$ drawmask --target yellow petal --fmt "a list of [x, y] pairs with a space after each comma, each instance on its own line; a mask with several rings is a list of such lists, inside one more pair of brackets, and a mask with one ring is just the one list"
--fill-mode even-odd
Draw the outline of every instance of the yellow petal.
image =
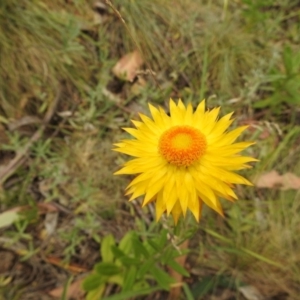
[[[185, 216], [189, 209], [196, 220], [200, 220], [202, 206], [203, 202], [218, 213], [224, 215], [219, 199], [223, 198], [232, 201], [238, 199], [233, 190], [235, 184], [252, 185], [247, 179], [237, 174], [233, 171], [252, 167], [247, 163], [258, 161], [254, 158], [240, 155], [240, 152], [253, 144], [252, 142], [243, 142], [235, 143], [235, 141], [248, 126], [243, 126], [229, 132], [227, 131], [232, 122], [232, 113], [226, 115], [218, 120], [220, 107], [205, 113], [205, 101], [200, 102], [194, 113], [191, 104], [186, 105], [180, 100], [176, 103], [170, 98], [170, 117], [165, 113], [161, 107], [157, 108], [150, 104], [149, 108], [152, 118], [140, 113], [141, 121], [132, 121], [136, 128], [122, 128], [133, 137], [114, 144], [116, 151], [135, 157], [126, 163], [114, 174], [136, 174], [135, 178], [130, 182], [126, 189], [126, 195], [130, 195], [129, 201], [144, 195], [143, 207], [152, 201], [156, 201], [156, 220], [160, 219], [163, 213], [172, 214], [175, 224], [177, 223], [181, 215]], [[170, 160], [161, 149], [162, 135], [172, 130], [172, 126], [176, 126], [175, 131], [181, 126], [190, 127], [192, 133], [193, 128], [203, 136], [203, 143], [193, 143], [194, 139], [185, 138], [174, 136], [180, 140], [180, 147], [171, 149], [172, 153], [176, 159]], [[167, 140], [166, 151], [173, 142]], [[195, 159], [190, 159], [191, 154], [196, 155]], [[202, 147], [201, 151], [196, 147]]]
[[166, 205], [164, 201], [163, 194], [162, 192], [159, 192], [157, 197], [156, 204], [156, 221], [158, 221], [161, 217], [163, 213], [164, 213], [166, 209]]
[[174, 220], [175, 226], [178, 222], [179, 218], [182, 214], [182, 212], [181, 207], [179, 202], [177, 201], [174, 206], [171, 213], [172, 213], [172, 215]]

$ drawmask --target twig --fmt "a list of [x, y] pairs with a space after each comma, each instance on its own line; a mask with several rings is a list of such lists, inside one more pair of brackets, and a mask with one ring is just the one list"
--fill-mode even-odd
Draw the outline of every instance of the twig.
[[9, 164], [4, 167], [0, 172], [0, 188], [2, 185], [6, 180], [8, 178], [15, 172], [17, 168], [23, 164], [26, 160], [26, 156], [29, 151], [31, 147], [42, 135], [42, 134], [46, 128], [52, 117], [55, 112], [58, 103], [60, 98], [61, 93], [61, 89], [60, 87], [58, 91], [56, 97], [49, 107], [46, 113], [41, 126], [32, 136], [30, 139], [23, 148], [18, 151], [17, 152], [15, 157], [9, 163]]

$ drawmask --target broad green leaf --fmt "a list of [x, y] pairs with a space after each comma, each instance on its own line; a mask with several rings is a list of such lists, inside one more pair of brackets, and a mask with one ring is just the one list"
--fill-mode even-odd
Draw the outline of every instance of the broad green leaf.
[[[158, 251], [156, 250], [155, 249], [151, 244], [150, 246], [149, 240], [147, 240], [143, 242], [143, 244], [149, 254], [150, 257], [156, 254]], [[157, 246], [156, 247], [157, 249]]]
[[169, 289], [170, 291], [170, 286], [173, 282], [174, 284], [174, 279], [167, 273], [156, 266], [152, 266], [154, 267], [150, 268], [150, 272], [151, 274], [159, 285], [164, 289], [168, 291]]
[[0, 228], [1, 228], [12, 225], [14, 222], [18, 220], [20, 216], [17, 212], [13, 211], [8, 211], [0, 214]]
[[117, 260], [116, 259], [116, 264], [120, 264], [120, 263], [125, 266], [137, 265], [141, 262], [140, 261], [139, 259], [130, 257], [127, 255], [121, 250], [117, 247], [113, 246], [112, 249], [113, 252]]
[[134, 231], [129, 231], [122, 239], [119, 244], [119, 246], [118, 248], [124, 252], [126, 254], [131, 254], [132, 252], [132, 241], [135, 235], [136, 235]]
[[115, 245], [115, 241], [113, 235], [109, 234], [110, 235], [105, 236], [102, 241], [101, 246], [101, 256], [103, 261], [106, 262], [113, 262], [114, 258], [114, 256], [111, 248]]
[[123, 287], [122, 292], [127, 291], [133, 290], [132, 289], [134, 284], [136, 280], [137, 271], [137, 267], [135, 266], [130, 266], [125, 275], [124, 283]]
[[170, 248], [164, 249], [165, 250], [161, 253], [160, 262], [163, 264], [167, 264], [167, 262], [177, 256], [179, 256], [178, 251], [172, 247], [168, 247]]
[[86, 277], [82, 284], [83, 289], [86, 291], [90, 291], [95, 289], [99, 287], [103, 284], [103, 277], [101, 275], [97, 274], [90, 274], [90, 275]]
[[108, 279], [107, 277], [107, 282], [113, 283], [119, 285], [119, 286], [123, 286], [124, 280], [124, 273], [120, 274], [117, 275], [111, 276]]
[[133, 265], [140, 265], [140, 260], [136, 258], [127, 257], [124, 257], [120, 258], [121, 263], [126, 267], [129, 267]]
[[139, 268], [137, 276], [140, 278], [143, 278], [144, 276], [154, 264], [155, 264], [154, 259], [150, 259], [148, 260], [142, 264]]
[[112, 276], [120, 273], [121, 271], [122, 273], [122, 269], [114, 263], [110, 262], [99, 262], [101, 263], [97, 263], [94, 268], [99, 275], [108, 276]]
[[157, 252], [161, 251], [160, 250], [160, 248], [158, 242], [153, 240], [154, 239], [150, 239], [146, 242]]
[[112, 246], [111, 249], [113, 253], [115, 258], [118, 259], [123, 258], [121, 257], [126, 257], [126, 254], [120, 249], [116, 246]]
[[103, 284], [98, 287], [98, 288], [88, 292], [86, 298], [86, 300], [100, 300], [102, 296], [105, 289], [105, 284]]
[[146, 248], [138, 238], [139, 237], [137, 237], [133, 239], [132, 243], [134, 250], [134, 252], [137, 257], [141, 256], [145, 256], [143, 257], [147, 258], [149, 257], [149, 254]]

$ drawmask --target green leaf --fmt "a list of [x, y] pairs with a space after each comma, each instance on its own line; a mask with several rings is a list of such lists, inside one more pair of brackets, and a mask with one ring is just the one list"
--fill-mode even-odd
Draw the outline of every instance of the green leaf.
[[133, 290], [132, 289], [132, 288], [136, 280], [137, 271], [137, 267], [135, 266], [131, 266], [126, 273], [126, 275], [124, 281], [124, 285], [122, 291], [122, 292], [127, 291]]
[[126, 267], [129, 267], [133, 265], [140, 265], [140, 263], [141, 263], [139, 259], [135, 258], [133, 258], [126, 256], [128, 257], [124, 257], [120, 258], [121, 263]]
[[83, 289], [86, 291], [90, 291], [95, 289], [99, 287], [103, 284], [103, 277], [101, 275], [97, 274], [91, 274], [87, 277], [86, 277], [82, 284]]
[[274, 101], [275, 98], [271, 96], [272, 97], [268, 97], [262, 100], [258, 101], [254, 103], [253, 102], [253, 107], [256, 108], [264, 108], [268, 106], [274, 106], [272, 105], [277, 104], [277, 101]]
[[289, 75], [293, 73], [293, 67], [294, 69], [293, 60], [293, 54], [291, 48], [287, 46], [287, 47], [284, 48], [283, 53], [283, 63], [284, 63], [287, 75]]
[[168, 261], [167, 264], [169, 266], [175, 271], [180, 274], [187, 277], [190, 277], [190, 275], [184, 267], [182, 266], [176, 261], [172, 259]]
[[116, 263], [120, 263], [124, 265], [125, 266], [137, 265], [140, 264], [140, 260], [139, 259], [130, 257], [127, 255], [121, 250], [117, 247], [113, 246], [112, 249], [113, 252], [117, 260]]
[[150, 257], [149, 256], [149, 253], [146, 248], [138, 238], [139, 237], [137, 237], [133, 239], [132, 243], [134, 250], [136, 256], [138, 257], [142, 255], [143, 256], [146, 258]]
[[103, 284], [98, 287], [98, 288], [88, 292], [87, 297], [86, 295], [86, 300], [100, 300], [103, 293], [105, 289], [105, 284]]
[[153, 287], [151, 288], [147, 288], [135, 291], [129, 291], [123, 292], [119, 294], [103, 298], [102, 300], [119, 300], [130, 299], [130, 298], [144, 295], [148, 295], [157, 291], [161, 289], [160, 287]]
[[159, 244], [155, 241], [152, 239], [150, 239], [147, 241], [150, 246], [157, 252], [161, 251], [160, 250]]
[[160, 235], [160, 238], [158, 242], [159, 247], [160, 249], [164, 247], [165, 246], [168, 239], [168, 231], [165, 229], [161, 231], [159, 237]]
[[124, 252], [126, 254], [131, 254], [133, 249], [132, 242], [134, 238], [136, 235], [134, 231], [129, 231], [122, 239], [119, 244], [119, 246], [118, 248]]
[[116, 243], [115, 242], [113, 235], [109, 234], [110, 235], [105, 236], [102, 241], [101, 246], [101, 256], [103, 261], [106, 262], [113, 262], [114, 258], [114, 255], [112, 251], [112, 246], [115, 246]]
[[231, 243], [231, 240], [219, 234], [212, 230], [208, 229], [204, 229], [206, 233], [207, 233], [216, 238], [226, 243]]
[[164, 249], [164, 250], [161, 254], [160, 261], [163, 265], [167, 264], [169, 260], [173, 259], [174, 257], [179, 256], [178, 251], [172, 247], [168, 247], [170, 248]]
[[138, 276], [139, 278], [143, 278], [144, 276], [154, 264], [154, 259], [150, 259], [148, 260], [141, 265], [138, 271], [137, 277]]
[[0, 228], [1, 228], [12, 225], [12, 224], [20, 218], [20, 216], [17, 212], [13, 211], [7, 211], [5, 212], [0, 214]]
[[122, 269], [114, 263], [110, 262], [99, 262], [101, 263], [97, 263], [94, 268], [99, 275], [110, 276], [112, 276], [118, 274], [122, 271]]
[[196, 282], [193, 287], [192, 291], [195, 298], [197, 299], [201, 299], [206, 295], [213, 290], [215, 283], [215, 279], [211, 277], [204, 277], [200, 282]]
[[164, 289], [168, 291], [170, 290], [170, 286], [173, 282], [174, 284], [174, 279], [167, 273], [156, 266], [152, 266], [154, 267], [150, 268], [150, 272], [151, 274], [159, 285]]
[[111, 249], [116, 259], [119, 259], [123, 257], [126, 257], [126, 254], [116, 246], [112, 246]]
[[271, 265], [273, 265], [279, 268], [284, 269], [284, 266], [281, 264], [277, 262], [267, 258], [261, 255], [250, 250], [243, 247], [241, 247], [241, 252], [242, 250], [245, 254], [246, 253], [251, 256], [256, 258], [257, 259], [262, 261]]
[[119, 285], [119, 286], [123, 286], [124, 280], [124, 273], [120, 273], [122, 274], [116, 274], [118, 275], [111, 276], [107, 278], [107, 282]]
[[72, 281], [73, 281], [73, 276], [70, 276], [67, 281], [65, 285], [64, 286], [63, 292], [61, 296], [60, 300], [68, 300], [67, 293], [68, 290]]
[[149, 254], [150, 258], [151, 257], [157, 253], [158, 251], [153, 248], [154, 247], [150, 245], [149, 240], [147, 240], [143, 242], [143, 244]]
[[186, 297], [185, 299], [188, 300], [195, 300], [194, 296], [193, 296], [191, 291], [189, 287], [185, 282], [183, 285], [183, 289], [185, 293]]
[[300, 83], [300, 78], [295, 77], [297, 78], [292, 78], [288, 80], [287, 81], [285, 87], [286, 90], [291, 97], [292, 98], [296, 99], [296, 101], [293, 101], [297, 103], [298, 98], [299, 100]]

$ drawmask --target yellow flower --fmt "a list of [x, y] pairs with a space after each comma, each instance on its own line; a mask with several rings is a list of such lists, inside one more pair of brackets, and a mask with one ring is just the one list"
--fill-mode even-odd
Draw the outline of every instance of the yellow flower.
[[249, 181], [232, 171], [249, 168], [248, 162], [257, 161], [253, 158], [239, 155], [238, 153], [253, 144], [253, 142], [244, 142], [234, 143], [237, 138], [248, 126], [243, 126], [231, 131], [226, 131], [233, 121], [231, 112], [218, 120], [219, 107], [205, 112], [205, 101], [201, 101], [194, 113], [191, 104], [185, 106], [180, 99], [177, 106], [171, 98], [170, 103], [170, 117], [162, 109], [149, 105], [152, 119], [140, 113], [141, 121], [132, 121], [136, 128], [123, 128], [136, 139], [124, 140], [116, 144], [116, 150], [136, 158], [127, 162], [116, 174], [138, 174], [127, 187], [126, 195], [131, 194], [130, 201], [144, 194], [143, 206], [155, 200], [156, 210], [156, 217], [158, 221], [163, 213], [172, 214], [175, 224], [181, 215], [186, 215], [188, 209], [192, 212], [198, 222], [199, 222], [203, 202], [217, 212], [223, 216], [222, 208], [219, 201], [220, 197], [232, 201], [238, 199], [233, 190], [234, 184], [252, 185]]

